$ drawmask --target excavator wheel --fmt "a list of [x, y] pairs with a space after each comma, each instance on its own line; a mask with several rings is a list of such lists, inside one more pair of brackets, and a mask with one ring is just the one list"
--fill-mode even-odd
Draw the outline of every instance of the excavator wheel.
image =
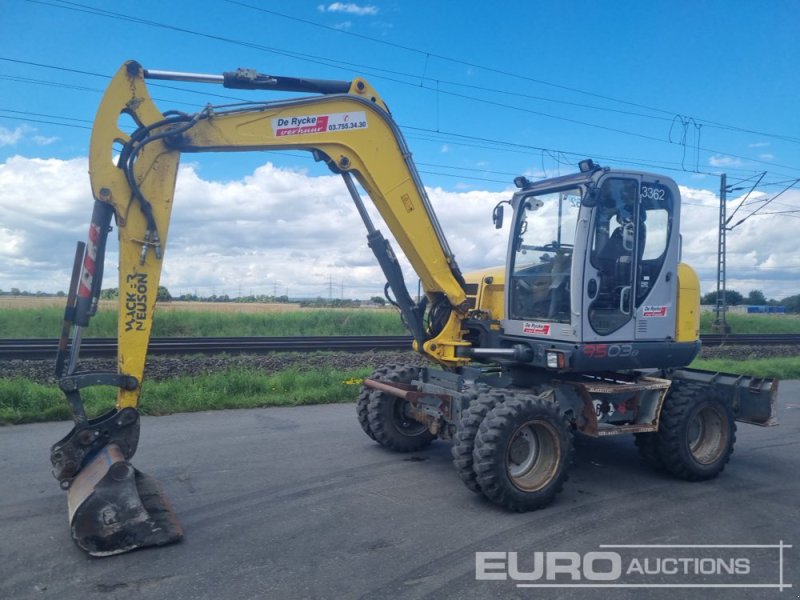
[[457, 473], [468, 489], [476, 493], [480, 493], [481, 489], [478, 483], [474, 468], [473, 453], [476, 437], [480, 425], [488, 412], [505, 399], [504, 395], [502, 390], [490, 390], [489, 386], [481, 385], [475, 391], [472, 399], [466, 409], [462, 411], [459, 419], [457, 431], [451, 451], [454, 466]]
[[[362, 385], [356, 403], [356, 407], [358, 422], [364, 432], [371, 440], [376, 440], [369, 423], [368, 410], [370, 395], [373, 389]], [[381, 367], [377, 369], [370, 375], [369, 379], [380, 381], [391, 381], [390, 376], [398, 376], [403, 372], [402, 367], [398, 369], [395, 365]]]
[[[369, 398], [371, 391], [370, 389], [362, 386], [362, 388], [357, 399], [356, 408], [358, 421], [365, 434], [373, 440], [375, 440], [375, 437], [372, 431], [369, 423], [368, 414]], [[375, 374], [371, 377], [375, 379]]]
[[[429, 430], [427, 426], [412, 419], [408, 416], [407, 411], [409, 404], [406, 400], [378, 391], [374, 390], [370, 393], [367, 408], [367, 414], [369, 426], [373, 439], [386, 448], [398, 452], [411, 452], [419, 450], [429, 445], [436, 437]], [[383, 381], [408, 384], [419, 376], [419, 368], [410, 366], [395, 365], [385, 368], [376, 379]]]
[[713, 479], [723, 471], [731, 456], [735, 442], [736, 425], [733, 413], [729, 405], [717, 396], [706, 386], [676, 381], [664, 402], [660, 419], [657, 447], [659, 456], [665, 467], [672, 475], [690, 481]]
[[562, 489], [573, 454], [572, 431], [566, 418], [560, 413], [558, 405], [546, 398], [528, 394], [509, 394], [503, 402], [491, 409], [481, 423], [475, 441], [473, 457], [477, 483], [486, 497], [493, 502], [509, 510], [524, 512], [546, 507]]

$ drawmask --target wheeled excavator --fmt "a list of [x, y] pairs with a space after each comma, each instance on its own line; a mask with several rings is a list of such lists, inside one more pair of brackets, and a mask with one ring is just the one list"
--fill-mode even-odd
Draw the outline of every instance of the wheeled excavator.
[[[562, 488], [571, 461], [574, 435], [601, 437], [633, 433], [644, 461], [685, 480], [707, 480], [722, 472], [734, 448], [736, 421], [773, 426], [778, 381], [687, 369], [699, 350], [699, 281], [693, 269], [681, 262], [680, 193], [674, 181], [662, 175], [601, 167], [587, 158], [574, 174], [537, 181], [515, 178], [516, 191], [491, 211], [495, 226], [501, 228], [506, 210], [510, 221], [506, 265], [473, 273], [462, 273], [440, 227], [403, 137], [385, 102], [366, 80], [336, 81], [271, 76], [247, 68], [215, 75], [149, 70], [130, 60], [113, 77], [101, 101], [91, 135], [90, 174], [94, 205], [87, 242], [78, 244], [55, 372], [73, 414], [74, 428], [51, 448], [52, 472], [68, 494], [71, 533], [78, 546], [98, 557], [178, 541], [184, 532], [157, 481], [130, 465], [139, 440], [139, 401], [180, 156], [197, 151], [306, 150], [342, 178], [365, 225], [367, 241], [386, 277], [386, 293], [412, 335], [414, 350], [430, 358], [430, 366], [388, 365], [364, 381], [356, 402], [357, 418], [365, 434], [390, 451], [419, 451], [437, 438], [451, 440], [455, 470], [467, 487], [509, 511], [528, 511], [548, 506]], [[118, 368], [113, 372], [81, 372], [78, 366], [81, 331], [98, 310], [105, 252], [113, 218], [119, 239]], [[157, 109], [145, 81], [168, 80], [222, 85], [231, 89], [302, 93], [285, 99], [208, 106], [194, 113]], [[400, 264], [388, 241], [372, 222], [356, 183], [367, 193], [421, 281], [422, 293], [416, 298], [407, 289]], [[115, 408], [89, 419], [81, 401], [81, 390], [98, 384], [118, 388]], [[122, 131], [124, 115], [135, 123], [134, 131]]]

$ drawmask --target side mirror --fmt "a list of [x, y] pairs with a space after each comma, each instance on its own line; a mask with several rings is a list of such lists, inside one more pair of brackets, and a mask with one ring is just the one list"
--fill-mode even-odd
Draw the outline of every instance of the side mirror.
[[492, 216], [493, 222], [496, 229], [501, 229], [503, 225], [504, 210], [502, 204], [503, 203], [498, 203], [494, 208]]

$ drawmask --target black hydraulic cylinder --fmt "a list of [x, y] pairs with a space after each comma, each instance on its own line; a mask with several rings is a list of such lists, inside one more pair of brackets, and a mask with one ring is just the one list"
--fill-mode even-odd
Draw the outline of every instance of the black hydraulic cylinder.
[[399, 263], [389, 243], [379, 231], [373, 231], [367, 237], [368, 243], [379, 263], [395, 296], [395, 300], [406, 324], [415, 340], [421, 346], [425, 339], [423, 317], [418, 305], [412, 299], [407, 289]]
[[323, 94], [343, 94], [349, 91], [352, 82], [344, 81], [310, 79], [279, 76], [275, 76], [259, 73], [252, 69], [241, 69], [223, 74], [225, 88], [235, 89], [269, 90], [316, 93]]

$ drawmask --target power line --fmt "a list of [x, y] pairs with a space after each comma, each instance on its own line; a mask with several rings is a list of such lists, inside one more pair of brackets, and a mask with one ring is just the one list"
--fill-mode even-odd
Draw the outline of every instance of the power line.
[[[428, 58], [432, 57], [458, 64], [559, 89], [657, 112], [670, 116], [669, 121], [677, 115], [682, 116], [678, 112], [629, 101], [581, 89], [491, 67], [452, 57], [447, 56], [350, 31], [328, 26], [317, 22], [257, 6], [236, 0], [223, 0], [231, 4], [331, 31], [337, 34], [350, 36], [415, 53], [426, 57], [426, 64]], [[800, 144], [800, 138], [750, 129], [710, 120], [687, 116], [684, 118], [692, 118], [698, 122], [702, 121], [706, 125], [718, 128], [738, 131], [771, 137]], [[500, 90], [492, 90], [504, 93]]]
[[[58, 0], [58, 5], [42, 0], [26, 0], [30, 2], [120, 20], [166, 29], [250, 48], [317, 63], [341, 69], [336, 63], [347, 64], [340, 61], [334, 61], [321, 57], [282, 50], [231, 38], [196, 31], [159, 22], [96, 8], [65, 0]], [[548, 85], [568, 90], [667, 114], [674, 115], [673, 112], [640, 104], [634, 103], [541, 80], [440, 55], [428, 53], [412, 48], [406, 48], [422, 54], [429, 54], [441, 59], [505, 75]], [[522, 110], [543, 116], [572, 122], [586, 126], [598, 127], [627, 135], [631, 135], [670, 144], [675, 142], [613, 128], [608, 128], [575, 120], [532, 111], [513, 106], [496, 104], [517, 110]], [[697, 150], [768, 165], [795, 170], [794, 167], [769, 162], [698, 146]], [[475, 101], [493, 103], [484, 99], [461, 95], [462, 97]], [[237, 3], [246, 7], [267, 12], [275, 12], [242, 3]], [[407, 81], [393, 80], [404, 85], [412, 85]], [[748, 132], [770, 135], [766, 133], [747, 129]], [[278, 16], [293, 18], [276, 12]], [[721, 125], [715, 122], [706, 120], [707, 123]], [[457, 96], [454, 92], [441, 92]], [[726, 129], [733, 127], [725, 125]]]
[[16, 116], [12, 117], [13, 116], [0, 115], [0, 119], [5, 119], [37, 123], [54, 125], [67, 127], [87, 130], [91, 130], [91, 127], [72, 124], [55, 122], [47, 120], [26, 118]]

